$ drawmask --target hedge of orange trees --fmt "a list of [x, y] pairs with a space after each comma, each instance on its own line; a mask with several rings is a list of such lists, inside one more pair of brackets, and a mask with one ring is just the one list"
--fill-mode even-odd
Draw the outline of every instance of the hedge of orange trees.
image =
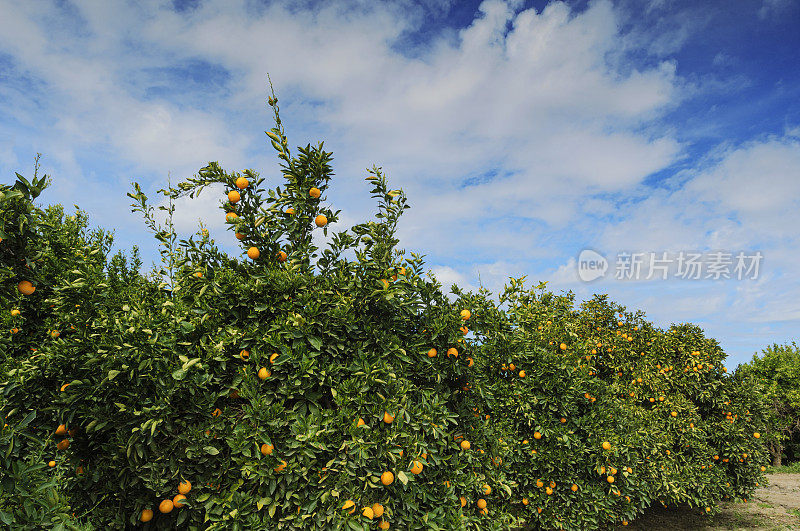
[[[487, 291], [447, 293], [425, 273], [422, 257], [398, 250], [394, 229], [407, 206], [404, 192], [391, 189], [381, 169], [374, 166], [365, 176], [378, 210], [373, 220], [330, 234], [328, 248], [316, 248], [315, 230], [327, 234], [339, 215], [327, 203], [332, 157], [321, 145], [290, 151], [272, 94], [276, 126], [266, 134], [281, 160], [282, 183], [271, 185], [255, 171], [227, 172], [212, 162], [187, 181], [161, 191], [167, 223], [157, 223], [154, 208], [137, 184], [129, 196], [161, 246], [161, 269], [142, 277], [138, 253], [109, 255], [113, 237], [102, 230], [90, 231], [84, 212], [66, 215], [61, 207], [37, 208], [32, 203], [49, 182], [45, 177], [0, 187], [1, 399], [5, 427], [0, 434], [0, 521], [17, 529], [183, 528], [190, 529], [508, 529], [513, 527], [583, 529], [629, 522], [651, 504], [686, 504], [712, 514], [719, 500], [747, 498], [761, 480], [766, 457], [761, 436], [768, 411], [754, 382], [724, 372], [724, 352], [698, 328], [686, 325], [661, 330], [599, 296], [578, 306], [570, 294], [557, 295], [514, 278], [496, 302]], [[225, 255], [204, 227], [187, 239], [179, 240], [171, 223], [176, 198], [218, 191], [229, 238], [241, 246], [242, 258]]]

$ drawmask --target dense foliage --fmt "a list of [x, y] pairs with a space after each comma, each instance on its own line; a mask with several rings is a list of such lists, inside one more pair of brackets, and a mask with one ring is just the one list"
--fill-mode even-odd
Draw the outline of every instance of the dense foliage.
[[750, 362], [739, 367], [742, 372], [758, 379], [763, 386], [767, 398], [774, 410], [768, 432], [768, 446], [774, 466], [780, 466], [785, 455], [790, 462], [800, 460], [800, 347], [795, 343], [783, 345], [774, 344], [763, 350], [760, 356], [756, 354]]
[[[599, 296], [577, 307], [571, 294], [557, 295], [514, 279], [496, 302], [487, 292], [465, 293], [455, 287], [451, 298], [424, 271], [421, 257], [396, 249], [395, 226], [407, 206], [404, 192], [391, 189], [379, 167], [365, 177], [379, 208], [374, 220], [331, 235], [329, 247], [318, 250], [312, 231], [327, 231], [339, 214], [325, 204], [332, 155], [309, 145], [291, 156], [274, 100], [276, 127], [267, 133], [282, 162], [283, 184], [269, 189], [255, 170], [228, 173], [213, 162], [188, 181], [162, 191], [168, 222], [162, 227], [138, 184], [129, 196], [161, 245], [162, 269], [142, 278], [138, 254], [107, 256], [113, 239], [103, 231], [88, 232], [85, 213], [65, 216], [60, 206], [41, 211], [31, 203], [46, 185], [45, 178], [3, 187], [0, 252], [1, 336], [0, 411], [7, 420], [0, 439], [0, 520], [21, 530], [39, 527], [237, 529], [507, 529], [522, 522], [534, 527], [584, 529], [629, 521], [652, 503], [687, 503], [710, 512], [721, 498], [747, 498], [761, 479], [767, 453], [760, 438], [770, 410], [754, 379], [724, 373], [722, 349], [693, 325], [661, 330]], [[249, 258], [232, 258], [219, 251], [206, 228], [181, 241], [170, 224], [176, 198], [208, 189], [223, 192], [222, 215]]]

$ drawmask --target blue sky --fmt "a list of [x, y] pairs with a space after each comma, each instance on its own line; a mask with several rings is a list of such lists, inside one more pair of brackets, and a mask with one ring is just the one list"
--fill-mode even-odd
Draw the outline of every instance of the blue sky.
[[[43, 203], [77, 204], [88, 211], [94, 224], [115, 230], [119, 249], [139, 244], [149, 265], [157, 256], [155, 242], [129, 207], [130, 182], [139, 181], [151, 196], [169, 178], [180, 181], [214, 159], [230, 170], [253, 168], [278, 182], [279, 165], [262, 132], [272, 125], [265, 103], [267, 71], [274, 81], [291, 146], [323, 141], [334, 154], [335, 181], [326, 198], [342, 211], [342, 227], [364, 220], [374, 211], [362, 176], [375, 163], [409, 194], [412, 206], [400, 225], [401, 247], [426, 254], [428, 266], [443, 283], [475, 288], [482, 284], [497, 293], [509, 276], [548, 281], [552, 290], [574, 290], [580, 299], [601, 291], [630, 308], [642, 309], [661, 327], [677, 321], [698, 323], [728, 351], [732, 367], [770, 343], [797, 340], [800, 323], [800, 251], [800, 3], [795, 0], [524, 2], [520, 1], [256, 2], [242, 1], [0, 2], [0, 171], [8, 183], [16, 171], [30, 175], [35, 152], [43, 153], [43, 168], [55, 180]], [[758, 279], [720, 280], [675, 278], [629, 281], [615, 279], [615, 259], [620, 252], [678, 255], [681, 251], [763, 253]], [[241, 252], [217, 210], [220, 195], [212, 191], [177, 206], [178, 229], [187, 236], [204, 220], [218, 244], [233, 254]], [[579, 279], [577, 259], [583, 249], [597, 250], [610, 262], [606, 276], [588, 283]]]

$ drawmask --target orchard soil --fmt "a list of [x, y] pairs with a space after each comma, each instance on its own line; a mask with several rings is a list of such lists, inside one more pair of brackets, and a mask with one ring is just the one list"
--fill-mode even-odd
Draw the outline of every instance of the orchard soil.
[[721, 511], [712, 518], [705, 517], [700, 510], [693, 510], [686, 508], [653, 508], [627, 527], [619, 526], [615, 531], [628, 530], [646, 531], [671, 530], [800, 530], [800, 474], [768, 474], [769, 485], [758, 489], [747, 503], [739, 502], [724, 503], [720, 505]]

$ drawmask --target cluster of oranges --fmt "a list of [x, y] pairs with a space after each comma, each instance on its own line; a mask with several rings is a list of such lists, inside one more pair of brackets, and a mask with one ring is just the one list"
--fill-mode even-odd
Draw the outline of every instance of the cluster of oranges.
[[[178, 493], [171, 499], [165, 499], [160, 502], [158, 509], [160, 513], [165, 514], [171, 513], [176, 508], [181, 508], [185, 505], [186, 495], [191, 491], [192, 487], [191, 482], [187, 480], [182, 480], [178, 486]], [[142, 511], [139, 519], [142, 522], [148, 522], [153, 519], [154, 513], [152, 509], [147, 508]]]

